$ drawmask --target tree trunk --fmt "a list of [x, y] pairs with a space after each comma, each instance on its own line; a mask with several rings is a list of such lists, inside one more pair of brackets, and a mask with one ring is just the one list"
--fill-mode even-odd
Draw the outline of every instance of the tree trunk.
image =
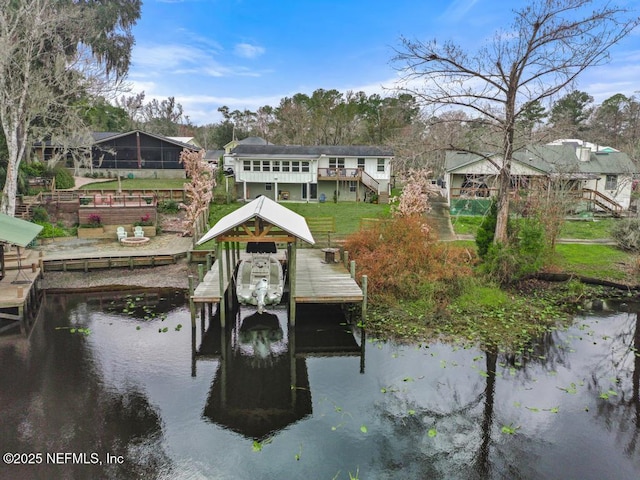
[[21, 159], [24, 153], [24, 145], [27, 138], [20, 138], [19, 127], [12, 128], [4, 128], [7, 145], [8, 156], [5, 185], [4, 185], [0, 202], [0, 212], [7, 215], [11, 216], [15, 215], [19, 167]]
[[508, 222], [510, 206], [509, 201], [510, 173], [510, 169], [505, 165], [501, 170], [499, 176], [499, 180], [497, 204], [497, 213], [496, 226], [494, 234], [494, 243], [506, 244], [508, 240], [507, 224]]

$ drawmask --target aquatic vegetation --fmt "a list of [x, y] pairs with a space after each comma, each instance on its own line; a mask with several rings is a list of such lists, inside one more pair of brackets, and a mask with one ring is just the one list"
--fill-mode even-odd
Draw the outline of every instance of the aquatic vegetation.
[[86, 336], [90, 334], [91, 332], [89, 328], [75, 327], [55, 327], [55, 330], [67, 330], [72, 334], [81, 334]]

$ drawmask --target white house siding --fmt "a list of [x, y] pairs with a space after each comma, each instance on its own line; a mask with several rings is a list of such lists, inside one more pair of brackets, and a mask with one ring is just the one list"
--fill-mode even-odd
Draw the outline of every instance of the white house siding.
[[623, 207], [624, 210], [628, 210], [631, 202], [632, 186], [633, 179], [631, 175], [623, 175], [625, 174], [616, 175], [616, 188], [612, 189], [608, 188], [606, 174], [602, 174], [596, 179], [583, 181], [583, 187], [597, 191], [612, 199]]

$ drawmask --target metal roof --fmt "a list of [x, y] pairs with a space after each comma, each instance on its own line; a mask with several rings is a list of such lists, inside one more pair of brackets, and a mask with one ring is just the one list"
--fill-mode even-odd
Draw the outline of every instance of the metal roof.
[[315, 244], [315, 242], [304, 217], [298, 214], [265, 196], [261, 196], [250, 202], [219, 220], [197, 243], [198, 245], [204, 243], [209, 240], [220, 236], [229, 231], [256, 217], [260, 218], [280, 228], [284, 231], [310, 244]]
[[23, 220], [12, 217], [5, 214], [0, 214], [0, 241], [25, 247], [39, 234], [43, 227], [39, 225]]

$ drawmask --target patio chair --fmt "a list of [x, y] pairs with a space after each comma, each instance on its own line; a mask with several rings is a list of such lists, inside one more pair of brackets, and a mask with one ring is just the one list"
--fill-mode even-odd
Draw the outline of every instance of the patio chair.
[[140, 238], [145, 236], [143, 228], [140, 226], [135, 226], [134, 231], [134, 235], [136, 238]]
[[117, 233], [118, 241], [120, 242], [122, 239], [127, 238], [127, 233], [124, 227], [120, 226], [118, 227], [117, 228]]

